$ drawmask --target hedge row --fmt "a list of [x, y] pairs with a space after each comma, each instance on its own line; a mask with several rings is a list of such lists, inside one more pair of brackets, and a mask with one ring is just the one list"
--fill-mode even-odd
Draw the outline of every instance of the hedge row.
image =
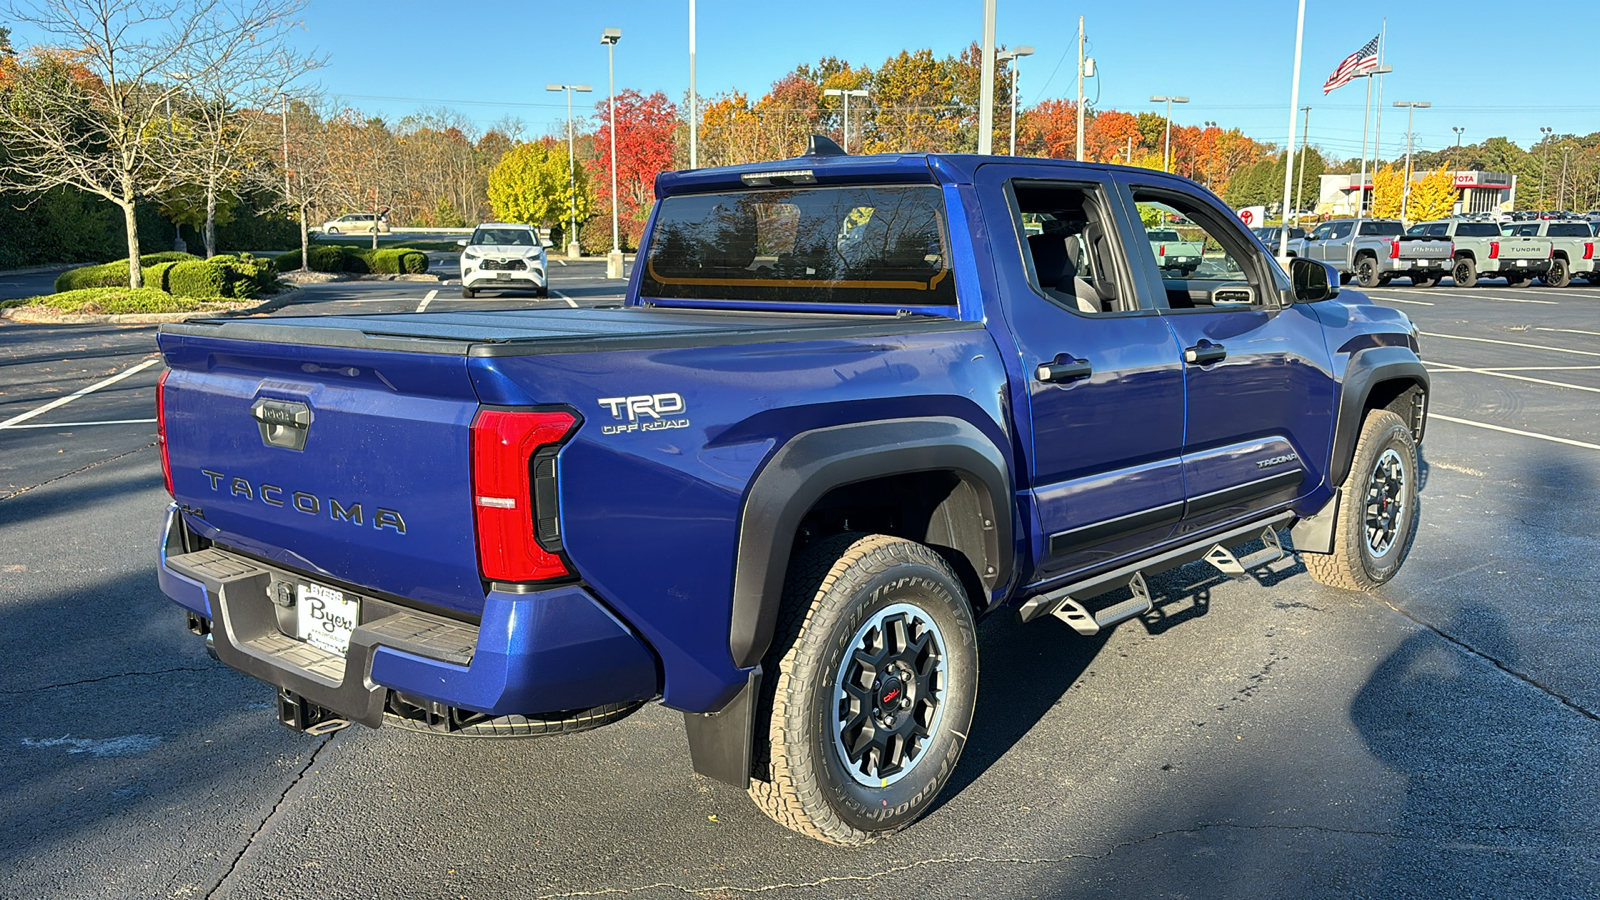
[[[332, 273], [373, 274], [422, 274], [427, 272], [430, 263], [425, 252], [409, 248], [381, 248], [377, 250], [349, 245], [324, 245], [312, 246], [309, 251], [310, 268], [314, 271]], [[301, 251], [295, 250], [278, 256], [275, 261], [279, 271], [293, 271], [302, 268]]]
[[[167, 292], [174, 296], [248, 298], [270, 288], [276, 280], [276, 268], [271, 260], [243, 255], [237, 256], [219, 255], [207, 260], [186, 253], [164, 252], [141, 256], [141, 270], [145, 287]], [[56, 293], [93, 288], [128, 288], [128, 261], [121, 261], [69, 270], [56, 279], [55, 288]]]

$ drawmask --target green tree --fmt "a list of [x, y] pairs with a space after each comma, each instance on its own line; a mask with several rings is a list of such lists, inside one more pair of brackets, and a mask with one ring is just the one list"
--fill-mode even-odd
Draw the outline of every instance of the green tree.
[[552, 225], [568, 219], [575, 200], [578, 220], [587, 219], [592, 205], [588, 185], [588, 174], [582, 166], [576, 169], [576, 192], [572, 189], [566, 152], [564, 148], [557, 152], [551, 142], [540, 142], [518, 144], [505, 154], [489, 175], [488, 194], [497, 220], [538, 225]]

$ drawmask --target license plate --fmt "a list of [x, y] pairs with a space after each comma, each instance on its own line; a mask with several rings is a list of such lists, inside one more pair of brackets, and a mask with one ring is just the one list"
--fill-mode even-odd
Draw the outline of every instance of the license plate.
[[297, 636], [310, 645], [342, 657], [347, 654], [351, 636], [359, 620], [359, 598], [349, 596], [337, 590], [314, 584], [302, 583], [297, 585]]
[[1528, 260], [1517, 260], [1517, 265], [1524, 267], [1528, 265]]
[[497, 272], [495, 276], [497, 280], [509, 280], [511, 276], [510, 272], [500, 271], [502, 272]]

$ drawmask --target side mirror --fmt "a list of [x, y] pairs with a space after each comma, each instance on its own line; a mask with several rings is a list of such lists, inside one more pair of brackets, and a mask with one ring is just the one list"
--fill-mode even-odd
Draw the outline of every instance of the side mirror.
[[1338, 295], [1339, 289], [1337, 278], [1331, 277], [1331, 269], [1326, 263], [1302, 257], [1296, 257], [1289, 260], [1289, 266], [1292, 286], [1292, 295], [1294, 302], [1314, 303], [1330, 299]]
[[467, 247], [469, 243], [468, 239], [458, 239], [455, 244], [460, 247]]
[[540, 242], [541, 247], [548, 249], [554, 246], [553, 242], [547, 238], [543, 238]]

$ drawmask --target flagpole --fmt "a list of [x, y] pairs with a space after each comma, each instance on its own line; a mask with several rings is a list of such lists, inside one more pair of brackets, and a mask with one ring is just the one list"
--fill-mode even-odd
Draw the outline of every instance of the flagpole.
[[1299, 0], [1291, 98], [1289, 113], [1287, 150], [1285, 157], [1285, 171], [1279, 248], [1277, 253], [1280, 264], [1287, 268], [1288, 253], [1287, 248], [1290, 230], [1289, 217], [1294, 170], [1295, 136], [1299, 105], [1298, 98], [1301, 76], [1301, 64], [1306, 0]]
[[[1383, 80], [1384, 58], [1386, 46], [1386, 17], [1384, 17], [1380, 38], [1377, 70], [1373, 71], [1378, 80], [1376, 117], [1374, 121], [1373, 160], [1374, 183], [1381, 154], [1381, 122], [1383, 103]], [[1376, 198], [1376, 191], [1374, 187], [1374, 203]]]
[[1369, 145], [1372, 92], [1372, 83], [1375, 76], [1372, 72], [1368, 72], [1366, 79], [1366, 101], [1364, 110], [1363, 139], [1359, 180], [1356, 186], [1357, 190], [1357, 208], [1355, 216], [1358, 230], [1365, 204], [1365, 183], [1367, 176], [1367, 154]]

